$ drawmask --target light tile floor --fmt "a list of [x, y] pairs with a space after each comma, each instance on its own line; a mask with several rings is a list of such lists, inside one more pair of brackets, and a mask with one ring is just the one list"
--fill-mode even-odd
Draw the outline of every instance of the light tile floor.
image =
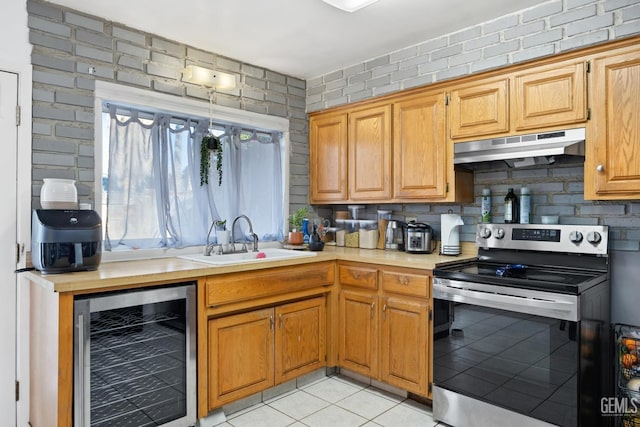
[[278, 427], [282, 426], [339, 427], [365, 426], [369, 427], [382, 426], [422, 427], [445, 426], [433, 420], [430, 407], [409, 399], [403, 398], [344, 376], [337, 375], [320, 379], [305, 386], [227, 416], [227, 421], [217, 426], [250, 427]]

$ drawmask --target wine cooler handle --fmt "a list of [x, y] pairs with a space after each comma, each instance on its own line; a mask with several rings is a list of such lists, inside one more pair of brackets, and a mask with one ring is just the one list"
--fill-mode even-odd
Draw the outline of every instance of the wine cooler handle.
[[85, 381], [84, 376], [85, 350], [85, 332], [84, 315], [79, 313], [77, 317], [78, 339], [77, 362], [79, 365], [79, 369], [77, 370], [78, 380], [77, 384], [82, 388], [82, 392], [77, 394], [78, 404], [80, 408], [81, 418], [82, 418], [80, 423], [75, 424], [85, 426], [87, 421], [85, 418], [86, 411], [85, 410], [85, 401], [86, 390], [84, 390]]

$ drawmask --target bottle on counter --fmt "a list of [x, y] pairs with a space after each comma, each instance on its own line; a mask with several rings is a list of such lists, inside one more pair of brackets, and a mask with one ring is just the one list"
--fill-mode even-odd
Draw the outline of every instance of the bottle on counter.
[[518, 223], [519, 208], [518, 203], [518, 199], [513, 190], [513, 188], [509, 188], [504, 200], [504, 223]]
[[526, 187], [522, 187], [520, 193], [520, 223], [525, 224], [531, 224], [531, 197], [529, 189]]
[[482, 200], [481, 207], [482, 223], [491, 223], [491, 192], [489, 188], [484, 188], [482, 191]]
[[304, 218], [302, 222], [303, 242], [304, 244], [308, 244], [310, 235], [309, 230], [309, 220], [308, 218]]

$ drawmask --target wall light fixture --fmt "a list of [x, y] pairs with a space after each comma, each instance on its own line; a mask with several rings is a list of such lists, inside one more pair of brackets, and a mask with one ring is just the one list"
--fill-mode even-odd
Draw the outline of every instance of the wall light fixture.
[[232, 89], [236, 87], [236, 80], [235, 75], [193, 65], [189, 65], [183, 70], [182, 77], [182, 81], [205, 86], [205, 87], [217, 89]]

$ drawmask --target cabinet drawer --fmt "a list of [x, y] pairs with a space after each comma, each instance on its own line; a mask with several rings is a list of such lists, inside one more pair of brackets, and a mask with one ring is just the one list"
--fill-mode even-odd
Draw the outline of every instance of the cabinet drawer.
[[430, 276], [423, 274], [419, 274], [391, 271], [382, 271], [381, 276], [382, 288], [385, 292], [389, 292], [427, 298], [430, 296]]
[[339, 280], [341, 285], [346, 285], [375, 290], [377, 289], [377, 269], [357, 266], [345, 265], [339, 265], [338, 270]]
[[276, 268], [208, 277], [206, 281], [206, 302], [209, 307], [235, 302], [265, 297], [329, 285], [334, 282], [334, 269], [332, 261], [315, 264], [310, 264]]

